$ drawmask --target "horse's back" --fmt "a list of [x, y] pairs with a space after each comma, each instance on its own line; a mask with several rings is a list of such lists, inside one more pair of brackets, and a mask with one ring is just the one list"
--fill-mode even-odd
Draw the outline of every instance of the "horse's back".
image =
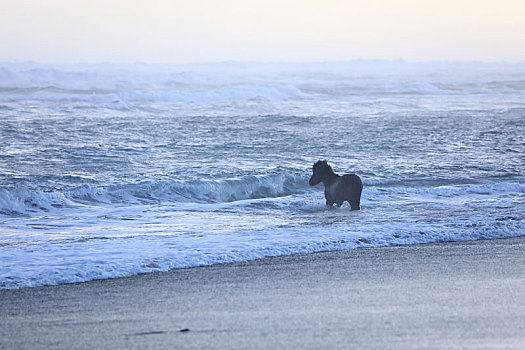
[[342, 176], [342, 180], [345, 187], [351, 187], [353, 191], [354, 190], [358, 190], [361, 191], [363, 187], [362, 181], [361, 180], [359, 176], [355, 174], [347, 174]]

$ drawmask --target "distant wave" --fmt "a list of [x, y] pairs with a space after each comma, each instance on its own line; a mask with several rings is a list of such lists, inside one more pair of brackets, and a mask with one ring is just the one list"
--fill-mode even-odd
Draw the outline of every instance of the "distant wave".
[[50, 86], [43, 88], [22, 88], [12, 89], [9, 94], [0, 94], [0, 101], [9, 102], [28, 100], [66, 102], [86, 102], [100, 104], [110, 108], [116, 104], [127, 104], [143, 102], [202, 102], [223, 101], [256, 100], [279, 101], [302, 96], [302, 92], [298, 88], [288, 85], [273, 85], [269, 84], [255, 85], [246, 84], [238, 86], [211, 87], [206, 89], [137, 91], [121, 91], [117, 92], [111, 91], [92, 90], [72, 91], [60, 89]]
[[476, 65], [470, 68], [456, 64], [427, 64], [422, 66], [390, 62], [365, 63], [361, 62], [350, 62], [333, 66], [321, 64], [297, 65], [278, 64], [267, 66], [262, 65], [234, 64], [190, 66], [150, 66], [132, 65], [82, 66], [8, 65], [0, 66], [0, 101], [7, 102], [29, 100], [83, 102], [106, 108], [129, 109], [133, 103], [154, 102], [196, 102], [257, 100], [280, 101], [297, 98], [312, 99], [337, 99], [349, 96], [376, 95], [462, 95], [500, 93], [525, 93], [525, 67], [520, 66]]

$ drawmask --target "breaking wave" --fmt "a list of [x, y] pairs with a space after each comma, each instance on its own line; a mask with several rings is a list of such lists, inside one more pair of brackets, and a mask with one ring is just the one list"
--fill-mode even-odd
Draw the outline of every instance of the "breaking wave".
[[48, 211], [58, 208], [86, 205], [108, 204], [117, 205], [186, 202], [209, 203], [231, 202], [248, 199], [280, 197], [304, 192], [307, 188], [307, 178], [293, 175], [271, 175], [269, 176], [248, 176], [236, 179], [204, 181], [176, 182], [165, 181], [149, 182], [101, 187], [94, 187], [85, 185], [69, 191], [61, 192], [52, 192], [34, 191], [27, 189], [14, 189], [0, 188], [0, 214], [13, 216], [24, 215], [40, 211]]
[[[27, 215], [42, 211], [50, 211], [57, 208], [72, 207], [87, 205], [124, 205], [166, 203], [225, 203], [250, 199], [273, 198], [305, 193], [313, 189], [308, 186], [308, 177], [293, 175], [269, 175], [267, 176], [247, 176], [235, 179], [179, 182], [175, 181], [157, 181], [100, 187], [94, 187], [86, 185], [64, 192], [51, 192], [35, 191], [23, 188], [15, 189], [0, 188], [0, 214], [11, 216]], [[415, 198], [432, 199], [482, 196], [486, 195], [525, 194], [525, 184], [519, 183], [496, 183], [480, 185], [461, 185], [418, 187], [383, 186], [379, 184], [372, 185], [365, 182], [364, 198], [372, 201], [394, 196], [410, 196]]]

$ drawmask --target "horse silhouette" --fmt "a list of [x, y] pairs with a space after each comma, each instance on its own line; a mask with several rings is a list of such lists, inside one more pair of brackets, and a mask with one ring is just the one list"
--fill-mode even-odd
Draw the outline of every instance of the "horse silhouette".
[[326, 203], [327, 207], [332, 208], [334, 203], [340, 207], [347, 200], [351, 206], [351, 210], [360, 210], [360, 201], [363, 185], [360, 177], [354, 174], [348, 174], [341, 176], [336, 174], [326, 160], [320, 160], [313, 165], [313, 174], [309, 181], [310, 186], [315, 186], [320, 182], [324, 183]]

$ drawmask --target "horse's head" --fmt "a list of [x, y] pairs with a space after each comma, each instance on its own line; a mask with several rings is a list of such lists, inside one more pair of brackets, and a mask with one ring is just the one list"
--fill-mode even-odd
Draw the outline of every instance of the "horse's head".
[[333, 172], [332, 168], [328, 164], [326, 160], [321, 161], [322, 160], [320, 160], [313, 165], [313, 174], [309, 181], [310, 186], [312, 186], [316, 185], [320, 182], [325, 178], [327, 174], [329, 174]]

